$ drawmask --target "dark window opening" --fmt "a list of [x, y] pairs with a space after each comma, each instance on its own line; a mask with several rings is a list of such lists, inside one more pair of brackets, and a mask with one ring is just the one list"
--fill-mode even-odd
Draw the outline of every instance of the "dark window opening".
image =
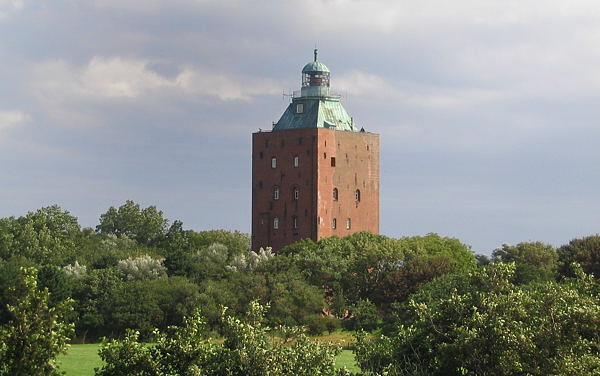
[[331, 166], [334, 167], [336, 166], [336, 159], [335, 157], [331, 157]]
[[333, 200], [336, 201], [338, 200], [338, 190], [337, 188], [333, 188]]

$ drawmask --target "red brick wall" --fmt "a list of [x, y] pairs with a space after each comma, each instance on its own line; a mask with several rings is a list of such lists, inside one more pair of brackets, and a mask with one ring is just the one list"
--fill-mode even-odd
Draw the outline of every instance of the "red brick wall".
[[[342, 237], [353, 233], [362, 231], [379, 232], [379, 134], [335, 131], [325, 129], [318, 129], [318, 202], [317, 215], [320, 219], [317, 240], [326, 237], [334, 236]], [[338, 189], [338, 201], [333, 200], [333, 188]], [[355, 201], [355, 193], [356, 189], [360, 190], [360, 201]], [[335, 230], [332, 224], [334, 218], [338, 221]], [[350, 218], [350, 227], [348, 230], [346, 220]], [[331, 162], [331, 158], [335, 158], [335, 168]]]
[[[276, 250], [303, 238], [319, 239], [334, 235], [343, 236], [360, 231], [379, 232], [379, 136], [375, 134], [338, 131], [312, 128], [274, 132], [253, 133], [252, 172], [252, 249], [269, 246]], [[338, 188], [338, 200], [334, 202], [332, 192], [334, 186]], [[273, 187], [279, 187], [279, 200], [273, 198]], [[355, 200], [355, 189], [362, 191], [360, 203]], [[274, 217], [279, 217], [279, 229], [273, 229]], [[277, 158], [277, 168], [271, 168], [271, 157]], [[299, 190], [298, 201], [293, 198], [294, 187]], [[337, 229], [332, 229], [332, 218], [337, 218]], [[351, 217], [351, 229], [346, 229], [346, 219]], [[299, 167], [294, 167], [294, 156], [299, 157]], [[293, 227], [293, 217], [297, 217], [298, 229]], [[336, 167], [331, 167], [331, 157], [336, 158]]]

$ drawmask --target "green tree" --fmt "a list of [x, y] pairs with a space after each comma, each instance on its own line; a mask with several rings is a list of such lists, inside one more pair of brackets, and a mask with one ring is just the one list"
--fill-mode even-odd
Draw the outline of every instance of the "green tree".
[[168, 220], [163, 217], [163, 212], [158, 210], [155, 206], [150, 206], [141, 210], [140, 205], [128, 199], [125, 203], [118, 208], [110, 207], [107, 212], [100, 216], [100, 224], [96, 227], [96, 231], [101, 234], [106, 234], [125, 235], [144, 245], [155, 245], [165, 237], [167, 230]]
[[574, 262], [580, 264], [584, 271], [594, 275], [596, 279], [600, 279], [600, 235], [593, 235], [585, 237], [574, 239], [569, 242], [569, 244], [563, 246], [558, 249], [560, 264], [560, 268], [561, 274], [569, 276], [573, 275], [570, 265]]
[[372, 339], [360, 335], [356, 347], [357, 360], [364, 371], [386, 373], [390, 375], [561, 375], [591, 375], [600, 373], [600, 293], [598, 284], [581, 272], [579, 278], [558, 283], [552, 281], [534, 284], [520, 285], [513, 284], [515, 264], [494, 263], [468, 274], [444, 276], [425, 286], [409, 300], [393, 335]]
[[22, 270], [17, 286], [12, 289], [12, 300], [7, 307], [11, 319], [0, 327], [0, 376], [37, 376], [60, 375], [55, 363], [55, 357], [60, 353], [64, 353], [67, 348], [67, 343], [73, 332], [73, 325], [65, 323], [62, 318], [71, 311], [71, 301], [67, 300], [50, 307], [50, 294], [47, 289], [38, 289], [37, 284], [36, 270], [32, 268], [27, 268]]
[[63, 211], [58, 205], [45, 207], [18, 218], [13, 217], [0, 219], [0, 257], [6, 259], [15, 256], [25, 257], [39, 264], [48, 264], [61, 265], [68, 257], [72, 257], [77, 251], [77, 240], [80, 234], [80, 228], [76, 218], [67, 211]]
[[494, 262], [503, 262], [505, 263], [514, 262], [516, 266], [515, 278], [518, 283], [526, 283], [537, 280], [551, 280], [555, 278], [558, 266], [558, 256], [554, 246], [540, 242], [522, 242], [515, 245], [509, 245], [505, 244], [500, 248], [493, 251], [492, 258]]

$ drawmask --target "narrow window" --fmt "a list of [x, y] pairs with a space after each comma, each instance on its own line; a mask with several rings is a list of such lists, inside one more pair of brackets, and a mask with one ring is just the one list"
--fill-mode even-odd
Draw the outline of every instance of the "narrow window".
[[294, 200], [298, 200], [299, 198], [299, 190], [296, 186], [296, 188], [294, 188], [293, 193]]
[[336, 229], [337, 225], [337, 221], [336, 218], [333, 218], [332, 221], [332, 228], [335, 229]]
[[322, 154], [324, 155], [324, 159], [328, 158], [327, 157], [327, 154], [326, 153]]
[[296, 106], [296, 113], [301, 114], [299, 113], [303, 113], [303, 103], [298, 103]]
[[281, 147], [284, 147], [285, 143], [285, 142], [282, 138], [281, 143]]
[[299, 138], [298, 139], [298, 145], [301, 145], [303, 141], [303, 138], [301, 137]]
[[263, 184], [262, 181], [259, 181], [258, 185], [261, 190], [263, 188]]
[[262, 159], [263, 159], [263, 152], [261, 152], [263, 151], [259, 152], [259, 158]]
[[357, 189], [355, 192], [355, 201], [360, 202], [361, 200], [361, 194], [360, 190]]
[[273, 194], [273, 198], [274, 200], [278, 200], [280, 195], [280, 191], [278, 186], [276, 186], [275, 188], [274, 186]]
[[347, 218], [346, 223], [346, 229], [350, 230], [349, 229], [351, 228], [351, 219], [349, 218]]
[[276, 157], [272, 157], [271, 162], [271, 166], [272, 168], [276, 168], [277, 166], [277, 161]]
[[298, 229], [298, 218], [297, 216], [294, 216], [292, 217], [293, 229]]
[[273, 229], [278, 229], [279, 227], [279, 218], [277, 217], [276, 216], [273, 220]]
[[299, 167], [299, 158], [298, 156], [294, 156], [293, 163], [294, 167], [297, 167], [295, 168]]
[[268, 148], [269, 144], [269, 140], [267, 139], [265, 139], [265, 148]]
[[333, 200], [336, 201], [338, 200], [338, 190], [337, 188], [333, 188]]
[[335, 157], [331, 157], [331, 166], [334, 167], [336, 166], [336, 159]]

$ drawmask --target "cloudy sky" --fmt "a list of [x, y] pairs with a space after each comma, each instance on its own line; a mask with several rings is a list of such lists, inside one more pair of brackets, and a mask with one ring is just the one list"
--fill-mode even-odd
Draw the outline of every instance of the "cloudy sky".
[[362, 127], [381, 134], [381, 233], [396, 237], [434, 232], [458, 238], [484, 254], [503, 244], [538, 239], [558, 246], [575, 237], [598, 233], [600, 218], [600, 1], [469, 0], [354, 1], [98, 0], [0, 0], [0, 217], [16, 216], [55, 203], [77, 216], [83, 226], [96, 226], [100, 214], [130, 198], [144, 206], [157, 205], [169, 219], [181, 219], [186, 227], [201, 230], [221, 228], [250, 232], [250, 134], [278, 120], [289, 101], [281, 92], [299, 89], [301, 67], [310, 60], [316, 43], [320, 59], [331, 68], [333, 90], [344, 95], [345, 108]]

